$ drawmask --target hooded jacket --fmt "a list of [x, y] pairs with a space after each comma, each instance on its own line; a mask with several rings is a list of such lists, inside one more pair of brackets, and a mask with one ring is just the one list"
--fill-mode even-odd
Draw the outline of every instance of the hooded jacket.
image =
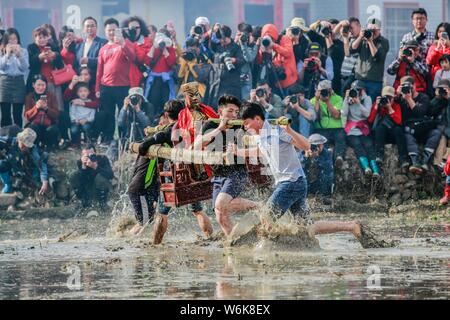
[[[286, 88], [296, 83], [298, 79], [298, 76], [294, 51], [292, 41], [288, 37], [284, 35], [279, 38], [279, 33], [277, 27], [272, 24], [266, 24], [262, 30], [261, 37], [270, 36], [275, 43], [273, 49], [276, 53], [272, 61], [275, 66], [281, 66], [285, 69], [286, 75], [286, 79], [281, 81], [280, 82], [282, 88]], [[257, 63], [262, 64], [262, 50], [260, 49], [257, 56]]]

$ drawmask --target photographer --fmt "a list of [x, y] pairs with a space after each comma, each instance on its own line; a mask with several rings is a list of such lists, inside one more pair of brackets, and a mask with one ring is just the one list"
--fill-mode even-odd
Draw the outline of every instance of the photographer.
[[146, 72], [145, 61], [147, 55], [152, 45], [152, 42], [149, 36], [149, 31], [145, 23], [141, 18], [135, 16], [127, 19], [122, 23], [122, 27], [124, 30], [124, 37], [129, 40], [134, 47], [136, 58], [133, 62], [130, 67], [130, 87], [140, 87], [142, 84], [144, 76], [144, 72]]
[[398, 58], [387, 68], [387, 73], [391, 75], [395, 75], [396, 77], [394, 84], [396, 91], [400, 83], [400, 79], [406, 76], [411, 76], [415, 79], [417, 91], [420, 92], [426, 93], [427, 87], [428, 66], [421, 61], [420, 51], [419, 44], [416, 40], [410, 40], [401, 47], [399, 53]]
[[311, 146], [310, 150], [305, 152], [306, 161], [305, 164], [305, 172], [307, 173], [308, 189], [308, 193], [322, 198], [323, 203], [327, 205], [331, 204], [331, 200], [334, 178], [333, 157], [331, 152], [326, 148], [327, 140], [325, 137], [318, 134], [312, 134], [308, 140]]
[[195, 82], [199, 83], [199, 91], [203, 99], [205, 97], [209, 83], [209, 79], [210, 73], [212, 67], [212, 63], [206, 54], [202, 53], [200, 49], [200, 45], [197, 39], [192, 39], [186, 40], [186, 48], [181, 57], [180, 56], [179, 67], [177, 74], [178, 79], [179, 79], [178, 83], [180, 87], [186, 83]]
[[333, 93], [331, 81], [327, 80], [323, 80], [319, 84], [314, 97], [310, 102], [314, 105], [317, 118], [315, 124], [315, 128], [314, 132], [326, 137], [329, 143], [334, 144], [334, 152], [335, 166], [339, 168], [343, 165], [346, 150], [345, 133], [342, 122], [341, 115], [341, 111], [343, 103], [343, 98]]
[[309, 100], [305, 99], [305, 92], [304, 88], [300, 86], [296, 86], [291, 88], [290, 92], [290, 96], [286, 97], [283, 102], [287, 109], [286, 113], [288, 117], [292, 119], [291, 127], [298, 132], [303, 136], [307, 138], [311, 135], [311, 125], [316, 119], [316, 113], [314, 107]]
[[111, 180], [115, 177], [109, 161], [107, 157], [103, 155], [97, 155], [94, 145], [87, 145], [82, 149], [81, 158], [77, 163], [78, 170], [70, 176], [70, 183], [77, 197], [81, 202], [83, 208], [87, 208], [91, 206], [93, 200], [96, 199], [98, 202], [100, 211], [107, 212], [108, 193], [112, 187]]
[[357, 39], [352, 42], [350, 53], [360, 53], [355, 71], [357, 81], [358, 80], [363, 80], [367, 93], [372, 99], [373, 102], [380, 94], [382, 90], [384, 76], [386, 55], [389, 51], [389, 41], [381, 35], [381, 21], [377, 19], [371, 19], [371, 20], [366, 29], [361, 31]]
[[295, 58], [297, 64], [307, 58], [307, 52], [309, 44], [311, 41], [307, 34], [310, 30], [307, 26], [303, 18], [294, 18], [291, 22], [290, 27], [286, 30], [286, 34], [292, 41]]
[[331, 58], [326, 56], [322, 55], [322, 47], [317, 43], [311, 43], [308, 48], [307, 54], [308, 58], [298, 63], [299, 77], [300, 82], [306, 90], [306, 97], [309, 99], [313, 98], [315, 94], [315, 89], [321, 80], [332, 80], [334, 76], [333, 65]]
[[219, 98], [223, 95], [228, 94], [240, 98], [241, 96], [241, 87], [240, 82], [241, 68], [244, 63], [244, 58], [240, 47], [234, 41], [231, 37], [232, 35], [232, 30], [227, 26], [221, 26], [215, 35], [220, 40], [220, 44], [217, 46], [214, 58], [214, 75], [212, 81], [210, 82], [209, 101], [210, 105], [216, 106]]
[[0, 137], [0, 154], [1, 158], [0, 163], [0, 177], [3, 184], [3, 188], [2, 193], [12, 193], [13, 190], [12, 177], [18, 179], [15, 184], [21, 188], [22, 182], [29, 183], [36, 187], [40, 185], [39, 195], [43, 195], [49, 190], [49, 177], [47, 161], [48, 161], [48, 154], [41, 151], [35, 143], [37, 136], [35, 132], [30, 128], [26, 128], [22, 132], [18, 133], [16, 138], [9, 136], [4, 136]]
[[367, 177], [380, 178], [380, 172], [376, 161], [376, 157], [372, 139], [370, 136], [370, 130], [368, 120], [372, 106], [372, 100], [366, 93], [364, 87], [360, 81], [356, 80], [352, 85], [350, 90], [347, 91], [341, 113], [342, 121], [345, 126], [345, 131], [347, 135], [347, 141], [349, 146], [352, 147], [363, 171]]
[[152, 126], [156, 126], [158, 122], [158, 118], [163, 112], [163, 108], [166, 101], [175, 98], [176, 95], [172, 69], [177, 64], [176, 50], [172, 45], [172, 41], [169, 36], [165, 33], [168, 30], [160, 30], [160, 32], [156, 34], [153, 44], [144, 62], [149, 66], [149, 74], [146, 82], [144, 95], [152, 106], [150, 118]]
[[235, 41], [240, 47], [243, 54], [244, 59], [244, 63], [241, 68], [241, 88], [242, 99], [248, 100], [250, 97], [250, 92], [252, 88], [253, 81], [252, 76], [252, 69], [257, 53], [258, 49], [255, 43], [255, 40], [253, 36], [253, 29], [251, 25], [244, 23], [238, 24], [238, 31], [236, 34]]
[[444, 79], [439, 82], [435, 92], [436, 96], [431, 102], [430, 107], [430, 115], [438, 122], [438, 126], [443, 133], [438, 147], [435, 153], [434, 164], [442, 168], [449, 156], [447, 149], [449, 145], [448, 143], [450, 138], [450, 106], [449, 102], [450, 94], [450, 80]]
[[342, 20], [335, 28], [333, 32], [336, 33], [340, 33], [344, 46], [344, 53], [345, 55], [341, 70], [342, 82], [343, 90], [344, 92], [350, 89], [351, 84], [355, 81], [355, 70], [359, 55], [358, 53], [351, 53], [351, 42], [358, 38], [361, 31], [361, 25], [359, 19], [355, 17], [351, 17], [347, 20]]
[[269, 80], [271, 87], [275, 88], [284, 97], [283, 91], [296, 83], [298, 79], [295, 58], [292, 41], [286, 36], [280, 36], [277, 27], [272, 24], [266, 24], [263, 28], [261, 34], [261, 38], [258, 43], [259, 49], [256, 61], [261, 67], [260, 71], [259, 80], [264, 78]]
[[130, 142], [134, 142], [143, 140], [145, 135], [143, 130], [151, 125], [150, 120], [144, 111], [148, 109], [148, 105], [143, 93], [143, 88], [137, 87], [129, 89], [129, 94], [124, 101], [124, 106], [121, 110], [118, 116], [118, 121], [119, 135], [123, 142], [130, 139]]
[[398, 151], [400, 163], [402, 171], [408, 171], [409, 167], [409, 162], [406, 144], [406, 140], [402, 123], [402, 114], [401, 107], [395, 99], [396, 95], [395, 88], [387, 86], [382, 90], [382, 94], [375, 102], [368, 120], [372, 126], [372, 130], [375, 140], [376, 161], [379, 167], [384, 163], [385, 144], [396, 144]]
[[[442, 134], [441, 130], [437, 127], [437, 122], [428, 116], [430, 112], [430, 99], [426, 94], [417, 92], [414, 78], [408, 76], [401, 79], [401, 83], [397, 91], [399, 103], [401, 107], [407, 145], [407, 149], [413, 165], [409, 169], [411, 173], [420, 175], [425, 171], [429, 170], [428, 164], [438, 146]], [[423, 154], [419, 148], [419, 143], [424, 143], [424, 149]]]
[[253, 90], [251, 90], [250, 95], [250, 101], [257, 103], [263, 107], [266, 113], [266, 117], [269, 119], [276, 119], [284, 115], [284, 107], [282, 99], [277, 95], [273, 93], [271, 88], [267, 82], [261, 81], [263, 82], [259, 82], [257, 88]]
[[209, 59], [213, 59], [214, 54], [211, 47], [211, 39], [213, 32], [215, 32], [218, 30], [212, 30], [208, 18], [204, 17], [198, 17], [195, 21], [195, 25], [191, 27], [190, 33], [186, 38], [186, 45], [189, 40], [195, 39], [199, 41], [200, 46], [200, 50], [202, 54], [207, 56]]

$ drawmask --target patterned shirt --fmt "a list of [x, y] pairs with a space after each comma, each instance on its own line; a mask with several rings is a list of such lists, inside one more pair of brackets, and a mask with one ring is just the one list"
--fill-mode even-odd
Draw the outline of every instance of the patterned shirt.
[[420, 49], [422, 62], [425, 64], [428, 51], [435, 39], [435, 35], [433, 32], [429, 31], [425, 31], [422, 37], [425, 36], [425, 38], [421, 41], [419, 41], [421, 36], [415, 30], [404, 35], [400, 44], [402, 48], [408, 41], [415, 40], [419, 42]]

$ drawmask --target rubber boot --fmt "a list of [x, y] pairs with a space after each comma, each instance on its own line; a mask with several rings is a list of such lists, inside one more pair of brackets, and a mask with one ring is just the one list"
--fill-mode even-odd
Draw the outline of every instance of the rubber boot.
[[446, 204], [447, 206], [450, 201], [450, 185], [446, 185], [444, 192], [444, 197], [440, 200], [440, 204], [444, 206], [445, 206]]
[[370, 165], [372, 169], [373, 173], [373, 177], [377, 179], [381, 177], [380, 171], [377, 163], [376, 160], [371, 160], [370, 163]]
[[410, 155], [410, 156], [412, 163], [412, 164], [409, 169], [410, 173], [418, 175], [421, 175], [423, 172], [423, 170], [419, 161], [419, 156], [415, 154]]
[[367, 177], [371, 177], [373, 173], [371, 169], [370, 170], [369, 161], [366, 157], [360, 157], [359, 160], [361, 166], [366, 176]]
[[12, 193], [12, 184], [11, 177], [9, 172], [4, 172], [0, 173], [0, 178], [2, 182], [4, 187], [3, 186], [2, 192], [3, 194]]
[[429, 150], [424, 150], [424, 155], [421, 168], [426, 172], [429, 171], [429, 165], [430, 160], [434, 153], [434, 149], [433, 151]]

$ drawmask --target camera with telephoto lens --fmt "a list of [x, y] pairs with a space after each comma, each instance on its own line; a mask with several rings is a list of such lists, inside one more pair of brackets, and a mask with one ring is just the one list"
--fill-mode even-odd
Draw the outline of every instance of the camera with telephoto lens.
[[447, 95], [447, 90], [445, 88], [439, 87], [438, 90], [438, 96], [442, 98], [445, 98]]
[[295, 104], [299, 103], [298, 102], [298, 97], [295, 95], [293, 95], [289, 97], [289, 102], [294, 105]]
[[133, 43], [136, 40], [137, 36], [137, 28], [133, 26], [134, 27], [128, 28], [128, 32], [129, 38]]
[[190, 62], [194, 60], [195, 60], [196, 56], [194, 52], [190, 51], [186, 51], [182, 54], [182, 58], [186, 61], [189, 61]]
[[412, 88], [411, 85], [407, 84], [405, 86], [404, 84], [401, 88], [401, 93], [405, 95], [408, 94], [410, 94], [412, 92]]
[[413, 51], [409, 48], [405, 48], [402, 52], [403, 55], [407, 57], [411, 57], [413, 55]]
[[343, 29], [343, 33], [346, 34], [350, 33], [350, 26], [344, 26]]
[[358, 90], [356, 89], [351, 89], [349, 92], [349, 97], [355, 99], [353, 98], [357, 98], [359, 94]]
[[162, 33], [157, 33], [155, 37], [154, 44], [159, 48], [162, 50], [163, 50], [167, 47], [171, 47], [172, 45], [172, 40], [164, 34]]
[[330, 91], [327, 89], [324, 89], [320, 90], [320, 96], [324, 98], [328, 98], [330, 94]]
[[97, 155], [93, 153], [94, 154], [90, 154], [88, 157], [91, 162], [97, 162], [98, 160], [98, 159]]
[[379, 106], [382, 107], [386, 107], [389, 103], [389, 97], [385, 96], [384, 96], [380, 98], [379, 102]]
[[130, 97], [130, 102], [133, 107], [136, 107], [139, 103], [141, 101], [141, 97], [138, 95], [134, 95]]
[[306, 70], [309, 71], [315, 71], [317, 69], [317, 65], [316, 61], [312, 58], [307, 58], [309, 59], [305, 59], [304, 62], [306, 65]]
[[258, 98], [261, 98], [265, 96], [266, 92], [264, 89], [260, 88], [258, 89], [257, 89], [255, 93]]
[[325, 37], [328, 37], [332, 32], [331, 28], [330, 27], [326, 27], [322, 29], [321, 32]]
[[225, 65], [228, 71], [231, 71], [235, 69], [235, 67], [232, 61], [232, 58], [229, 52], [223, 52], [219, 57], [220, 61]]
[[369, 39], [373, 36], [373, 31], [369, 29], [365, 30], [364, 31], [364, 38]]
[[240, 38], [240, 42], [244, 44], [247, 44], [249, 42], [250, 38], [248, 33], [244, 32], [244, 34], [243, 32]]
[[195, 26], [193, 30], [193, 32], [197, 35], [202, 35], [204, 34], [204, 30], [202, 26], [198, 25], [199, 26]]
[[272, 44], [272, 40], [270, 36], [265, 36], [262, 40], [261, 44], [265, 47], [267, 48], [268, 47]]
[[295, 36], [296, 36], [300, 35], [301, 29], [298, 27], [293, 27], [289, 30], [291, 30], [291, 34]]

